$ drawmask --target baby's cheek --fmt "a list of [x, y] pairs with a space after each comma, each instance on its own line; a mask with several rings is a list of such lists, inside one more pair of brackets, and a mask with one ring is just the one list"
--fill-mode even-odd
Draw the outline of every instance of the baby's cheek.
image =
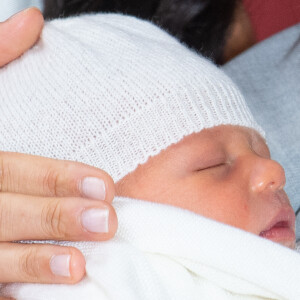
[[210, 195], [208, 195], [206, 203], [206, 211], [202, 213], [210, 218], [229, 225], [248, 231], [252, 231], [250, 227], [251, 213], [251, 206], [246, 191], [245, 193], [240, 189], [234, 188], [233, 189], [234, 185], [224, 183], [219, 186], [219, 188], [215, 187]]

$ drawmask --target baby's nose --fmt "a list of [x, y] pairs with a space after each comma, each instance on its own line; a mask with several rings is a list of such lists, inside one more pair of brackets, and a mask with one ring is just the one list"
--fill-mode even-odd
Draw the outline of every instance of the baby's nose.
[[252, 171], [250, 175], [250, 187], [252, 191], [258, 193], [269, 189], [275, 192], [279, 190], [282, 190], [286, 182], [285, 173], [283, 167], [277, 162], [270, 159], [261, 158], [254, 160], [252, 167]]

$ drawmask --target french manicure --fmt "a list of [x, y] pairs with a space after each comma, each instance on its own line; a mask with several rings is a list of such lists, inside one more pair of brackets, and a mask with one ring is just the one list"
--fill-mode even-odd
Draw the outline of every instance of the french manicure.
[[69, 255], [53, 255], [50, 261], [50, 268], [53, 274], [59, 276], [70, 277], [70, 260], [71, 256]]
[[105, 200], [106, 192], [105, 184], [103, 180], [95, 177], [85, 177], [81, 182], [80, 186], [81, 190], [81, 192], [85, 197], [95, 199], [101, 200]]
[[109, 210], [107, 209], [90, 209], [83, 211], [83, 212], [81, 216], [81, 221], [84, 228], [88, 231], [94, 233], [107, 233], [109, 230]]

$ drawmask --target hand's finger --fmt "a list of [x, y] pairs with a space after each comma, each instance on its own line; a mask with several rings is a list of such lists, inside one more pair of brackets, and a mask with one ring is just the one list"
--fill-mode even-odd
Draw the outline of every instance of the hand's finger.
[[85, 260], [82, 254], [78, 249], [71, 247], [64, 247], [53, 245], [27, 244], [5, 243], [0, 243], [0, 282], [5, 283], [13, 282], [52, 283], [75, 283], [81, 280], [85, 273]]
[[30, 196], [14, 194], [0, 193], [0, 241], [31, 240], [31, 239], [42, 240], [48, 239], [55, 240], [66, 240], [73, 241], [86, 240], [101, 241], [110, 239], [114, 236], [118, 226], [116, 213], [111, 205], [104, 201], [96, 201], [88, 199], [76, 198], [41, 198]]
[[115, 190], [114, 183], [110, 176], [105, 172], [96, 168], [79, 163], [74, 162], [57, 160], [36, 156], [16, 153], [0, 152], [0, 192], [16, 193], [23, 194], [50, 197], [64, 197], [68, 196], [81, 197], [103, 200], [107, 202], [112, 202]]
[[32, 46], [38, 39], [44, 23], [43, 17], [40, 11], [36, 8], [30, 8], [15, 15], [6, 21], [0, 24], [0, 67], [3, 66], [18, 57]]

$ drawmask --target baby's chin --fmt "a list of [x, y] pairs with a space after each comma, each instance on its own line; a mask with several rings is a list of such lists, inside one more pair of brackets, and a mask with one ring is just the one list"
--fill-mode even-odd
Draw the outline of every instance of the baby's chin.
[[280, 244], [293, 250], [295, 250], [296, 245], [296, 241], [295, 240], [293, 241], [287, 241], [277, 242]]
[[296, 246], [296, 240], [292, 241], [288, 241], [280, 242], [281, 245], [289, 248], [293, 250], [295, 250]]

